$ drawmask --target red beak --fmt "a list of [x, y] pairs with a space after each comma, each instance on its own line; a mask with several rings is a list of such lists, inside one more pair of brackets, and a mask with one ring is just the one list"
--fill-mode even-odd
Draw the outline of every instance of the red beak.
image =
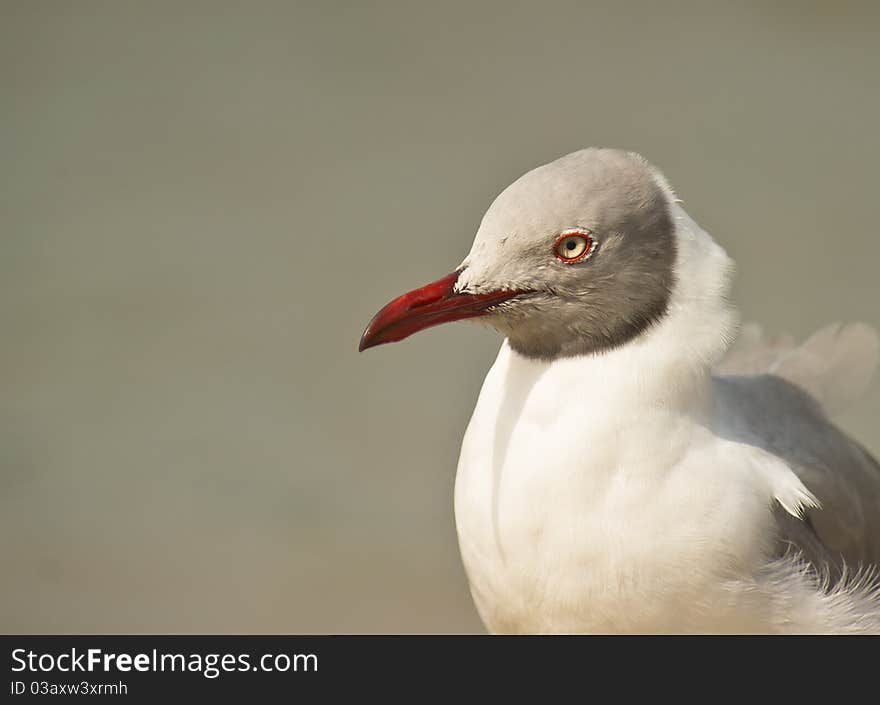
[[421, 330], [447, 322], [482, 316], [493, 306], [523, 293], [519, 291], [499, 291], [480, 294], [455, 293], [454, 287], [460, 272], [456, 271], [438, 280], [396, 298], [379, 311], [370, 322], [364, 332], [359, 345], [359, 351], [382, 344], [399, 341]]

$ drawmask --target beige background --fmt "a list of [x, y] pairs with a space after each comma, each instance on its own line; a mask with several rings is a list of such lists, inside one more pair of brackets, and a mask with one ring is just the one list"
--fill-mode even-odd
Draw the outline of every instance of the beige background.
[[[460, 437], [499, 339], [477, 326], [458, 324], [358, 356], [356, 342], [369, 317], [392, 296], [450, 271], [465, 254], [483, 211], [497, 192], [526, 169], [591, 143], [637, 149], [663, 168], [693, 214], [740, 263], [735, 293], [746, 318], [803, 336], [832, 319], [861, 319], [880, 326], [877, 273], [880, 140], [880, 15], [868, 4], [831, 2], [649, 3], [34, 2], [1, 0], [0, 5], [0, 201], [0, 630], [5, 631], [480, 632], [455, 544], [451, 493]], [[880, 451], [880, 384], [841, 421], [875, 452]]]

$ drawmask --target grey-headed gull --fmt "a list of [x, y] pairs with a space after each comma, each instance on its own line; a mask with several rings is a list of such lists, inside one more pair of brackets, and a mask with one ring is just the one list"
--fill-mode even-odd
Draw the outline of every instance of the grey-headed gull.
[[854, 396], [867, 384], [876, 362], [879, 339], [873, 329], [860, 324], [830, 326], [799, 345], [788, 339], [766, 339], [755, 326], [746, 326], [737, 340], [738, 316], [726, 297], [733, 267], [724, 250], [687, 215], [663, 175], [636, 153], [593, 148], [575, 152], [525, 174], [497, 197], [482, 220], [470, 253], [452, 274], [397, 298], [377, 313], [362, 336], [361, 351], [447, 321], [472, 318], [498, 329], [506, 338], [486, 378], [462, 444], [455, 485], [455, 516], [461, 552], [475, 603], [489, 632], [503, 633], [880, 633], [880, 596], [871, 566], [880, 565], [880, 465], [830, 422], [825, 412]]

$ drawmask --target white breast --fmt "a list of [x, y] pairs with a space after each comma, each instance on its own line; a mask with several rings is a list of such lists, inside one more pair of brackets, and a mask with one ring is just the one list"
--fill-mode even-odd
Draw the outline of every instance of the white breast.
[[737, 571], [749, 570], [764, 555], [761, 537], [770, 521], [768, 497], [749, 491], [747, 464], [737, 473], [716, 473], [724, 449], [698, 418], [665, 408], [615, 408], [604, 393], [589, 397], [589, 386], [571, 381], [572, 368], [585, 365], [583, 359], [548, 365], [524, 360], [504, 346], [487, 378], [463, 443], [456, 483], [455, 510], [462, 555], [478, 609], [489, 629], [496, 632], [679, 631], [683, 607]]

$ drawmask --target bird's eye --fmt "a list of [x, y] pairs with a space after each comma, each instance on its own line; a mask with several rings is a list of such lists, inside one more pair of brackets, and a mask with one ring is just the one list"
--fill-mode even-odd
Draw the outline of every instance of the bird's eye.
[[568, 231], [563, 233], [557, 238], [554, 249], [556, 257], [563, 262], [570, 264], [582, 261], [592, 255], [596, 245], [596, 241], [587, 233], [582, 231]]

